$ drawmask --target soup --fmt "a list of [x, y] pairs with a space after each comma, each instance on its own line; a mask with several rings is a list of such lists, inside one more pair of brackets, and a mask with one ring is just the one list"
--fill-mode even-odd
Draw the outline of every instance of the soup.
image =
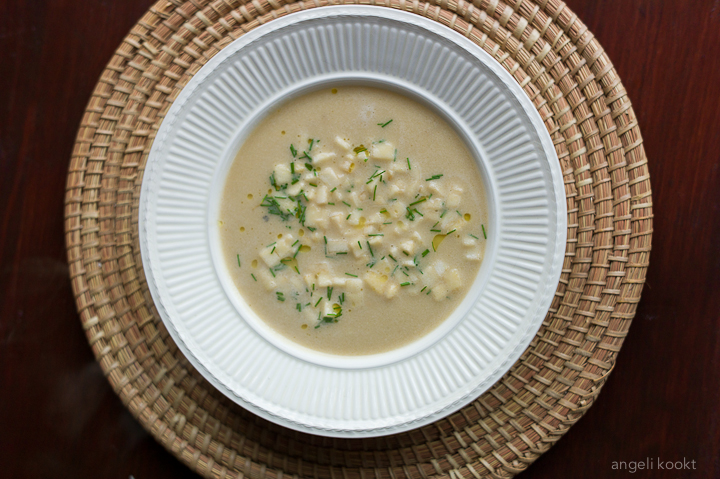
[[280, 334], [305, 347], [332, 354], [359, 355], [380, 353], [402, 347], [430, 333], [450, 315], [467, 293], [478, 272], [485, 249], [487, 213], [485, 193], [477, 164], [461, 139], [443, 119], [427, 107], [401, 94], [371, 87], [341, 86], [312, 92], [286, 102], [263, 119], [244, 142], [230, 168], [222, 196], [218, 223], [223, 251], [230, 274], [241, 295], [258, 316]]

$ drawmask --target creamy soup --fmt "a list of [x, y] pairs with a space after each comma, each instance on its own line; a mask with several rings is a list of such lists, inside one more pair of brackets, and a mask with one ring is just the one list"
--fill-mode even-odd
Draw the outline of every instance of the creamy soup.
[[278, 333], [308, 348], [339, 355], [362, 355], [390, 351], [419, 339], [440, 325], [462, 301], [479, 270], [486, 242], [487, 209], [481, 177], [471, 154], [454, 130], [428, 107], [400, 94], [370, 87], [340, 86], [310, 93], [291, 100], [270, 113], [245, 140], [230, 169], [221, 201], [219, 224], [223, 253], [235, 284], [249, 306]]

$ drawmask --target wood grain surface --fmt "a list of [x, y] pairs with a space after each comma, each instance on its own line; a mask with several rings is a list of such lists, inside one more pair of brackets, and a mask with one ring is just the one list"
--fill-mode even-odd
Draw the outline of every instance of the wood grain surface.
[[[568, 434], [519, 478], [720, 478], [720, 193], [720, 0], [567, 0], [570, 7], [598, 38], [621, 75], [640, 123], [650, 166], [655, 216], [652, 256], [647, 282], [637, 314], [614, 371], [597, 402]], [[67, 165], [81, 115], [100, 72], [128, 30], [151, 4], [148, 0], [37, 0], [0, 2], [0, 478], [159, 478], [198, 477], [154, 441], [119, 402], [96, 364], [79, 323], [69, 283], [63, 236], [63, 203]], [[681, 470], [658, 470], [658, 461], [684, 461]], [[654, 470], [632, 470], [631, 463], [653, 458]]]

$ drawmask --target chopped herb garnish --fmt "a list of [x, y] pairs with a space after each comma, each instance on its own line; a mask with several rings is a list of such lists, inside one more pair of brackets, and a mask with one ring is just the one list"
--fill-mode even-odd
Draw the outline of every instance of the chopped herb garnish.
[[309, 141], [308, 139], [310, 146], [308, 151], [312, 151], [313, 146], [315, 141], [314, 139], [310, 139]]
[[368, 247], [369, 251], [371, 255], [371, 257], [374, 257], [374, 254], [372, 249], [368, 241], [366, 241], [366, 243]]
[[337, 187], [335, 187], [331, 190], [330, 191], [331, 193], [335, 191], [336, 191]]
[[484, 239], [487, 239], [487, 237], [484, 225], [485, 224], [481, 225], [483, 233]]
[[456, 231], [456, 229], [454, 229], [452, 230], [445, 234], [448, 235], [449, 235]]
[[358, 245], [361, 250], [362, 250], [362, 247], [360, 242], [358, 239]]
[[407, 161], [408, 169], [411, 170], [411, 164], [409, 158], [407, 158]]
[[403, 282], [405, 283], [401, 283], [400, 286], [402, 287], [407, 286], [413, 284], [410, 282]]
[[324, 298], [320, 297], [322, 298], [319, 298], [317, 302], [315, 303], [314, 307], [317, 307], [322, 300]]
[[284, 294], [281, 292], [276, 292], [277, 298], [280, 301], [285, 301]]
[[357, 278], [359, 276], [349, 273], [346, 272], [345, 275], [346, 275]]
[[327, 290], [328, 300], [330, 300], [332, 295], [333, 287], [328, 287]]
[[296, 305], [296, 309], [300, 312], [302, 311], [302, 307], [300, 303], [299, 303], [297, 304]]
[[342, 201], [342, 203], [349, 207], [352, 207], [350, 204], [344, 201]]
[[428, 249], [427, 248], [424, 252], [423, 250], [422, 257], [425, 257], [428, 253], [429, 255], [430, 250]]
[[353, 151], [357, 154], [356, 155], [361, 153], [367, 151], [367, 148], [362, 145], [361, 145], [353, 149]]
[[376, 199], [377, 183], [374, 188], [373, 197], [373, 201], [377, 200]]
[[380, 236], [384, 236], [384, 234], [382, 233], [379, 233], [375, 234], [370, 234], [367, 236], [373, 237]]
[[296, 157], [297, 155], [297, 151], [294, 147], [292, 143], [290, 146], [290, 150], [292, 154], [293, 157]]
[[389, 257], [395, 262], [397, 262], [397, 260], [390, 254], [388, 254], [388, 258]]
[[437, 229], [430, 229], [431, 232], [436, 232], [441, 233], [441, 230]]
[[251, 277], [252, 277], [254, 281], [257, 281], [256, 276], [255, 278], [254, 274], [251, 273]]
[[422, 198], [416, 201], [409, 204], [409, 206], [413, 206], [413, 205], [421, 203], [427, 200], [427, 197], [422, 197]]
[[238, 266], [241, 267], [241, 263], [240, 259], [239, 254], [237, 254], [237, 258]]
[[336, 255], [345, 255], [349, 253], [346, 252], [337, 252]]
[[381, 126], [383, 128], [388, 125], [394, 120], [392, 119], [390, 119], [390, 120], [384, 123], [378, 123], [377, 125]]
[[480, 239], [476, 236], [472, 234], [469, 234], [469, 236], [470, 236], [478, 240]]
[[420, 291], [421, 292], [423, 292], [427, 287], [428, 286], [424, 286]]
[[311, 171], [313, 170], [313, 166], [309, 163], [306, 162], [304, 165], [305, 166], [307, 170]]
[[428, 178], [424, 181], [430, 181], [438, 179], [442, 177], [444, 175], [442, 174], [436, 174], [438, 175], [434, 175], [429, 178]]
[[273, 277], [277, 277], [276, 276], [274, 272], [273, 269], [270, 268], [269, 270]]

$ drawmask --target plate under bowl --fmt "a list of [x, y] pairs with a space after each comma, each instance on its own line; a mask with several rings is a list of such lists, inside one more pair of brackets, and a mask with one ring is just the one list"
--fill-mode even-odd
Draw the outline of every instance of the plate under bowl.
[[[381, 7], [337, 6], [309, 10], [277, 19], [246, 34], [218, 53], [186, 85], [164, 118], [151, 150], [142, 186], [139, 223], [141, 251], [148, 284], [156, 306], [174, 341], [193, 365], [213, 385], [238, 404], [271, 421], [304, 432], [337, 437], [361, 437], [387, 435], [422, 426], [454, 412], [486, 391], [512, 366], [538, 330], [550, 304], [560, 274], [566, 238], [566, 207], [561, 172], [552, 142], [537, 111], [514, 79], [489, 55], [467, 39], [445, 27], [417, 15]], [[229, 287], [224, 263], [218, 259], [217, 204], [226, 171], [245, 137], [271, 106], [321, 85], [347, 83], [379, 86], [404, 92], [430, 105], [454, 126], [474, 153], [485, 182], [491, 219], [485, 260], [466, 300], [435, 332], [406, 347], [385, 354], [357, 357], [332, 356], [307, 350], [250, 325], [251, 314]]]

